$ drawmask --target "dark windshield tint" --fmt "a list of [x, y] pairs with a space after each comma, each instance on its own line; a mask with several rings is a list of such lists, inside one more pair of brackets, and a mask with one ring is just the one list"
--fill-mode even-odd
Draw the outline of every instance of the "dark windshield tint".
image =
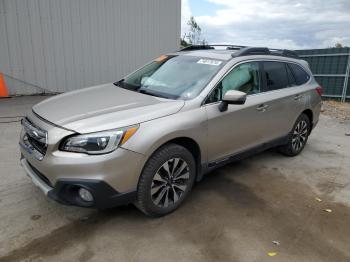
[[267, 89], [270, 90], [275, 90], [285, 88], [288, 86], [288, 78], [286, 68], [284, 63], [280, 62], [263, 62], [264, 71], [266, 79]]
[[296, 80], [296, 84], [299, 85], [305, 84], [310, 78], [310, 76], [299, 66], [295, 64], [289, 64], [293, 72], [294, 76]]
[[190, 99], [196, 97], [203, 89], [209, 81], [218, 71], [223, 66], [223, 61], [214, 59], [208, 59], [197, 57], [187, 56], [181, 55], [183, 56], [163, 56], [148, 64], [142, 68], [116, 84], [124, 88], [135, 91], [152, 95], [174, 99]]

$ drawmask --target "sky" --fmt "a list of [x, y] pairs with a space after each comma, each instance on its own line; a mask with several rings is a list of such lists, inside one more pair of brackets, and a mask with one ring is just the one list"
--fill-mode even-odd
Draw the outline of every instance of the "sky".
[[350, 47], [350, 0], [305, 0], [301, 1], [285, 0], [182, 0], [182, 37], [188, 30], [187, 22], [192, 14], [202, 29], [202, 35], [209, 44], [230, 44], [254, 46], [266, 46], [272, 48], [301, 49], [318, 48], [324, 48], [334, 46], [337, 42]]

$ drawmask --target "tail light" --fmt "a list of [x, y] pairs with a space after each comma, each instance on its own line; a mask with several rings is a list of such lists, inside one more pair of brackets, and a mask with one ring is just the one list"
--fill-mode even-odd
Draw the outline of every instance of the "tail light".
[[323, 92], [323, 88], [320, 86], [315, 89], [319, 96], [322, 96]]

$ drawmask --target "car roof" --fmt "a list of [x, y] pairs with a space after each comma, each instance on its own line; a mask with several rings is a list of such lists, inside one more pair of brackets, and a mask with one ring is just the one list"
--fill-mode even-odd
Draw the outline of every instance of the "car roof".
[[[262, 59], [279, 61], [286, 62], [293, 62], [299, 64], [311, 74], [312, 73], [308, 64], [307, 61], [300, 59], [294, 51], [286, 50], [273, 49], [269, 50], [268, 48], [244, 47], [236, 48], [238, 46], [233, 46], [234, 48], [230, 49], [221, 49], [207, 48], [207, 46], [194, 46], [196, 48], [186, 50], [186, 48], [179, 51], [171, 54], [172, 55], [180, 55], [198, 57], [212, 59], [216, 59], [224, 61], [234, 60], [243, 61], [249, 59]], [[265, 54], [263, 53], [268, 52]]]

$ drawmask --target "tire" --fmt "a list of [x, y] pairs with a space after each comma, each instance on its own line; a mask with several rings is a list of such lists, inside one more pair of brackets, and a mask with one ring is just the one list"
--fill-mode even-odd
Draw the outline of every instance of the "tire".
[[193, 155], [185, 148], [176, 144], [167, 144], [156, 151], [147, 162], [141, 174], [138, 186], [137, 199], [135, 205], [145, 214], [149, 216], [156, 217], [162, 216], [170, 213], [177, 209], [188, 195], [195, 181], [196, 169], [195, 161]]
[[295, 156], [299, 154], [304, 148], [306, 144], [311, 130], [311, 126], [309, 117], [303, 113], [299, 116], [294, 125], [292, 131], [289, 133], [288, 138], [288, 143], [278, 148], [279, 152], [287, 156]]

